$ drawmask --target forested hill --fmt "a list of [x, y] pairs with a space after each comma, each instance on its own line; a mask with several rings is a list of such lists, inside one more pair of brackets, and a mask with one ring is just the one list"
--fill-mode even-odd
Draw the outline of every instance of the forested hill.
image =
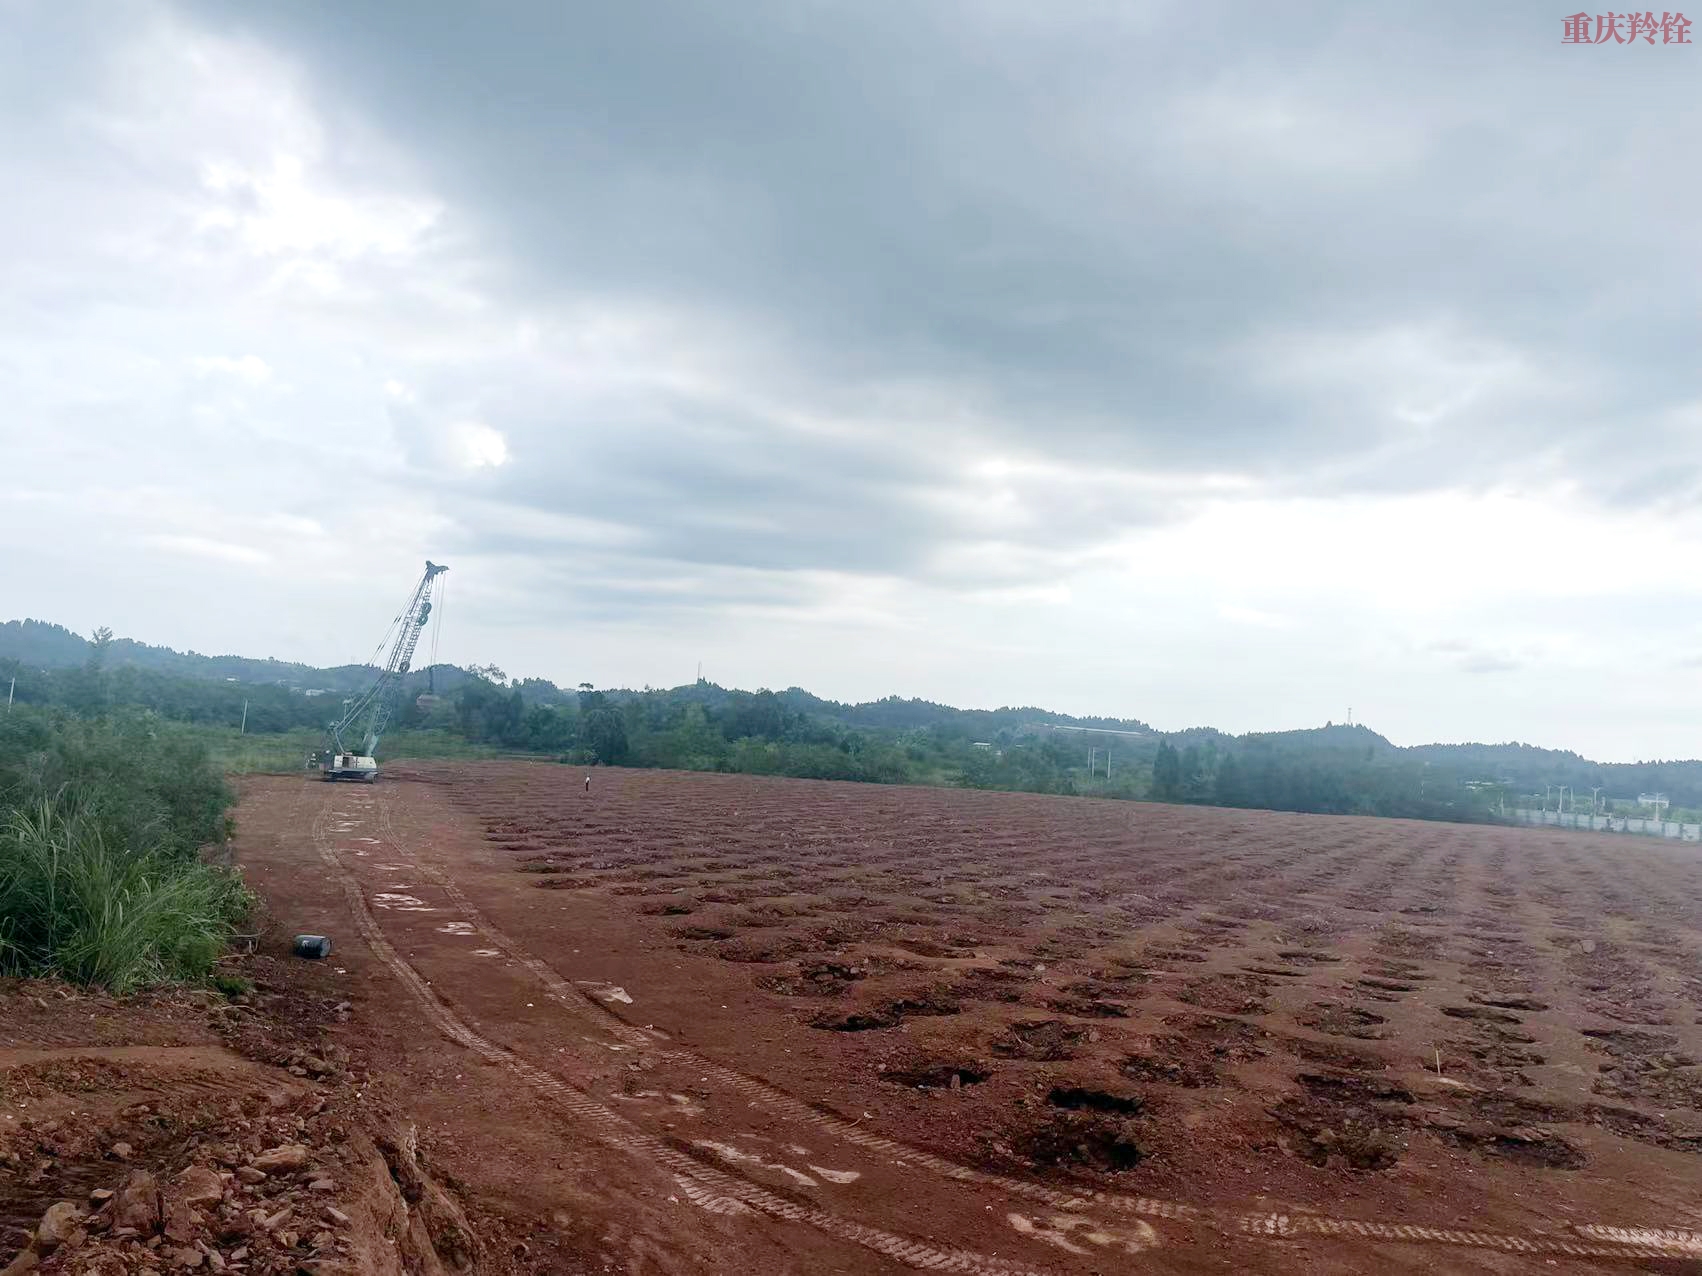
[[[1593, 789], [1633, 807], [1640, 793], [1664, 793], [1674, 811], [1702, 808], [1702, 761], [1599, 764], [1573, 753], [1513, 743], [1399, 747], [1363, 725], [1328, 724], [1317, 728], [1233, 736], [1206, 726], [1160, 734], [1138, 719], [1068, 716], [1033, 707], [965, 709], [899, 696], [854, 705], [825, 699], [798, 688], [751, 693], [700, 681], [670, 689], [566, 690], [543, 678], [513, 679], [496, 669], [438, 666], [411, 673], [407, 692], [436, 691], [436, 707], [408, 705], [400, 726], [439, 726], [476, 743], [590, 760], [709, 769], [766, 769], [831, 778], [902, 780], [1301, 810], [1470, 818], [1566, 784], [1586, 804]], [[30, 620], [0, 623], [0, 679], [17, 673], [19, 703], [130, 704], [185, 722], [232, 726], [245, 714], [249, 732], [325, 726], [344, 696], [368, 684], [375, 671], [360, 665], [327, 669], [268, 659], [183, 653], [122, 638], [93, 642], [57, 625]]]
[[[208, 656], [114, 637], [105, 651], [104, 662], [108, 669], [128, 667], [197, 678], [230, 679], [257, 684], [274, 684], [297, 689], [354, 690], [369, 681], [372, 673], [361, 664], [324, 669], [293, 662], [228, 655]], [[94, 649], [91, 641], [57, 624], [31, 619], [0, 622], [0, 659], [15, 659], [21, 666], [51, 670], [73, 668], [85, 664]]]
[[1471, 743], [1417, 745], [1403, 751], [1419, 759], [1457, 769], [1475, 769], [1504, 779], [1520, 791], [1540, 790], [1549, 785], [1568, 785], [1586, 806], [1594, 787], [1616, 796], [1632, 797], [1642, 793], [1661, 793], [1676, 807], [1702, 808], [1702, 760], [1645, 761], [1632, 763], [1597, 763], [1574, 753], [1519, 743], [1487, 744]]
[[1147, 733], [1152, 728], [1139, 720], [1064, 715], [1036, 707], [1004, 707], [992, 710], [965, 710], [924, 700], [890, 696], [877, 701], [849, 704], [823, 699], [799, 688], [790, 688], [778, 694], [781, 700], [799, 711], [857, 727], [900, 731], [922, 729], [947, 724], [981, 732], [983, 738], [990, 738], [1001, 730], [1015, 730], [1044, 722], [1100, 731]]
[[[924, 729], [944, 724], [989, 737], [1002, 728], [1012, 730], [1042, 722], [1111, 731], [1148, 732], [1152, 728], [1140, 721], [1094, 717], [1079, 718], [1031, 707], [968, 711], [923, 700], [892, 697], [856, 705], [822, 699], [798, 687], [776, 694], [789, 710], [855, 727], [897, 731]], [[107, 669], [130, 667], [196, 678], [274, 685], [300, 691], [316, 689], [346, 693], [365, 687], [375, 672], [364, 664], [321, 668], [293, 662], [228, 655], [208, 656], [114, 637], [105, 649], [104, 664]], [[0, 661], [16, 660], [21, 666], [51, 670], [81, 667], [94, 651], [91, 641], [57, 624], [27, 618], [0, 623]], [[706, 682], [674, 688], [669, 694], [681, 703], [697, 703], [712, 709], [723, 708], [743, 693]], [[565, 704], [574, 701], [574, 694], [545, 679], [525, 678], [513, 682], [526, 704]], [[435, 690], [444, 695], [455, 691], [474, 673], [442, 664], [434, 669]], [[608, 690], [609, 700], [619, 702], [647, 694], [632, 690]], [[418, 670], [412, 681], [422, 681], [426, 671]]]

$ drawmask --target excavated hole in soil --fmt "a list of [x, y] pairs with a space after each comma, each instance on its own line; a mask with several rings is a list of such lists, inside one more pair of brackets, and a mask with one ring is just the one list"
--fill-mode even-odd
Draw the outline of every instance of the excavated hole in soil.
[[695, 904], [685, 900], [657, 900], [642, 905], [639, 910], [641, 914], [656, 916], [677, 916], [688, 915], [695, 911]]
[[1581, 1029], [1581, 1035], [1588, 1039], [1585, 1046], [1599, 1052], [1604, 1052], [1616, 1058], [1632, 1057], [1669, 1050], [1678, 1044], [1678, 1038], [1669, 1034], [1620, 1029]]
[[1221, 1084], [1221, 1079], [1211, 1059], [1205, 1056], [1200, 1044], [1181, 1037], [1153, 1037], [1151, 1051], [1129, 1055], [1121, 1065], [1121, 1072], [1139, 1080], [1160, 1082], [1191, 1089], [1215, 1087]]
[[1137, 1096], [1114, 1094], [1103, 1090], [1073, 1086], [1054, 1086], [1048, 1094], [1048, 1102], [1053, 1106], [1070, 1110], [1087, 1110], [1124, 1115], [1134, 1115], [1140, 1112], [1144, 1106], [1144, 1100]]
[[1385, 1017], [1365, 1009], [1321, 1001], [1295, 1017], [1296, 1023], [1330, 1035], [1366, 1039], [1382, 1039], [1388, 1035], [1387, 1030], [1379, 1026], [1387, 1022]]
[[1012, 1141], [1013, 1149], [1025, 1160], [1038, 1167], [1078, 1167], [1109, 1172], [1118, 1172], [1135, 1168], [1142, 1158], [1142, 1152], [1123, 1118], [1101, 1113], [1059, 1111], [1044, 1123], [1025, 1130]]
[[1384, 1066], [1384, 1061], [1374, 1054], [1331, 1043], [1311, 1041], [1307, 1039], [1284, 1037], [1282, 1041], [1283, 1047], [1308, 1062], [1350, 1070], [1375, 1070]]
[[1075, 997], [1051, 999], [1047, 1003], [1048, 1007], [1059, 1012], [1082, 1018], [1128, 1018], [1131, 1008], [1121, 1003], [1102, 998]]
[[946, 994], [937, 992], [926, 992], [900, 997], [888, 1003], [885, 1012], [895, 1017], [916, 1016], [920, 1017], [935, 1016], [949, 1016], [961, 1013], [962, 1007], [958, 1000]]
[[809, 945], [808, 941], [798, 937], [765, 934], [741, 936], [722, 943], [715, 949], [715, 956], [724, 961], [745, 964], [766, 964], [784, 961]]
[[1204, 963], [1207, 959], [1207, 954], [1197, 951], [1174, 948], [1149, 950], [1147, 957], [1154, 961], [1182, 961], [1198, 963]]
[[1501, 1024], [1516, 1025], [1522, 1023], [1522, 1019], [1518, 1016], [1505, 1011], [1491, 1009], [1485, 1006], [1443, 1006], [1440, 1011], [1446, 1016], [1459, 1019]]
[[990, 1070], [972, 1064], [956, 1063], [932, 1063], [904, 1069], [886, 1071], [881, 1074], [883, 1080], [910, 1088], [933, 1089], [955, 1089], [984, 1082], [991, 1076]]
[[1470, 994], [1468, 1000], [1484, 1006], [1494, 1007], [1506, 1010], [1520, 1010], [1534, 1012], [1546, 1011], [1550, 1008], [1548, 1003], [1526, 996], [1504, 996], [1496, 997], [1474, 994]]
[[899, 1017], [878, 1010], [874, 1011], [861, 1011], [837, 1014], [825, 1012], [811, 1019], [811, 1026], [818, 1029], [840, 1032], [858, 1032], [884, 1029], [896, 1026]]
[[734, 931], [717, 926], [689, 925], [674, 929], [673, 933], [677, 938], [687, 940], [727, 940], [733, 937]]
[[1544, 1168], [1563, 1169], [1578, 1169], [1585, 1165], [1587, 1159], [1578, 1148], [1554, 1132], [1534, 1127], [1494, 1129], [1467, 1126], [1452, 1132], [1452, 1137], [1459, 1142], [1491, 1156]]
[[1388, 1111], [1388, 1103], [1407, 1104], [1413, 1096], [1397, 1089], [1379, 1086], [1363, 1078], [1302, 1074], [1299, 1078], [1307, 1093], [1283, 1100], [1269, 1110], [1287, 1133], [1282, 1141], [1289, 1151], [1308, 1163], [1321, 1167], [1337, 1164], [1356, 1170], [1378, 1171], [1395, 1166], [1403, 1146], [1394, 1132], [1406, 1121], [1402, 1114]]
[[839, 996], [846, 992], [854, 982], [865, 978], [869, 972], [866, 968], [833, 961], [800, 961], [794, 973], [782, 973], [759, 976], [756, 982], [760, 987], [784, 996], [813, 997]]

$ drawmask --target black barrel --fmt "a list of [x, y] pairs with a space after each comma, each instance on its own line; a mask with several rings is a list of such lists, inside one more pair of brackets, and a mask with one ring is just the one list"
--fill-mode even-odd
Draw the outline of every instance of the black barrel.
[[292, 945], [294, 954], [302, 958], [319, 959], [328, 956], [331, 951], [331, 941], [327, 936], [303, 934], [295, 937]]

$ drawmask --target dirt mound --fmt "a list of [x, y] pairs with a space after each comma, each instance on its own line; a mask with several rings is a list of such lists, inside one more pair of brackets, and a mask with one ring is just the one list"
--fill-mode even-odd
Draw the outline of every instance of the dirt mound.
[[1035, 1061], [1058, 1061], [1072, 1058], [1088, 1036], [1088, 1030], [1056, 1020], [1030, 1020], [1012, 1023], [991, 1042], [991, 1048], [994, 1053], [1008, 1058]]
[[[50, 984], [0, 983], [0, 1020], [10, 1028], [0, 1055], [0, 1096], [22, 1117], [0, 1124], [0, 1260], [16, 1254], [13, 1271], [112, 1273], [166, 1269], [274, 1273], [320, 1270], [435, 1274], [469, 1270], [487, 1245], [461, 1208], [422, 1165], [410, 1128], [370, 1095], [365, 1065], [324, 1031], [346, 1021], [346, 1003], [301, 995], [263, 977], [235, 1003], [199, 992], [156, 994], [127, 1003]], [[91, 1037], [128, 1039], [125, 1045], [66, 1041], [83, 1022], [94, 1026]], [[248, 959], [249, 974], [270, 972], [266, 959]], [[31, 1013], [51, 1005], [51, 1018]]]

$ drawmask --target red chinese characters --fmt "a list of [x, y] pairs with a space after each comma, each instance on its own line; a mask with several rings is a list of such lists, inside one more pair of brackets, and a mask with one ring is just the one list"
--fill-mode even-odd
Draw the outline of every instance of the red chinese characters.
[[1658, 19], [1653, 11], [1619, 13], [1611, 11], [1595, 15], [1579, 12], [1563, 18], [1562, 44], [1634, 44], [1640, 39], [1651, 46], [1656, 43], [1667, 44], [1692, 44], [1689, 33], [1692, 23], [1683, 13], [1663, 12]]

